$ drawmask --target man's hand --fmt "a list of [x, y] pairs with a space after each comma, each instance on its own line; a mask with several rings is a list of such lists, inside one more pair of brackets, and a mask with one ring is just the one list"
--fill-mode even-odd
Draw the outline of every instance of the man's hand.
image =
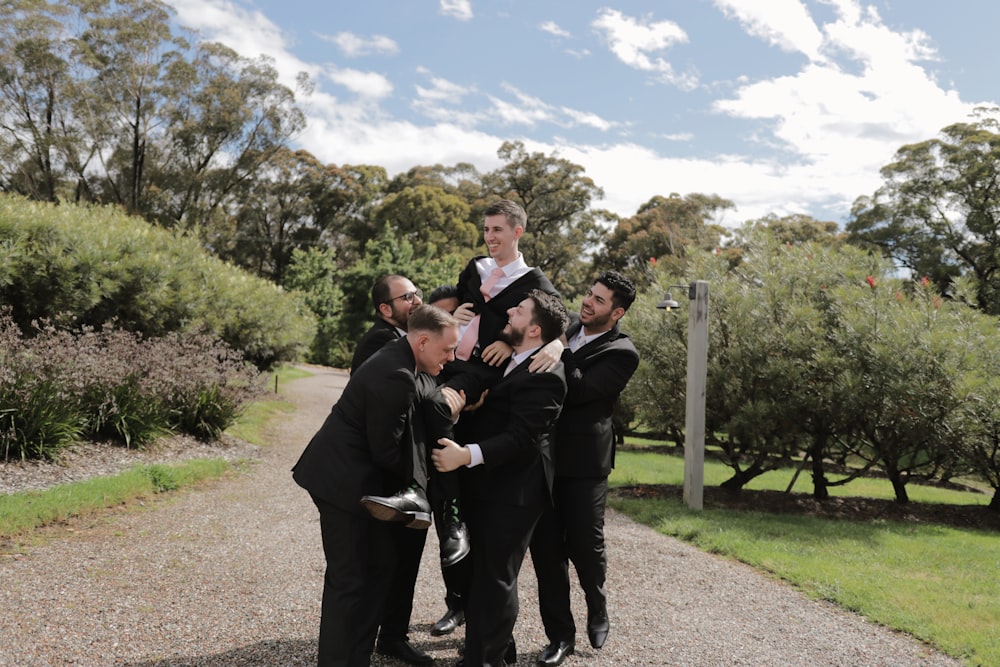
[[481, 359], [489, 365], [497, 367], [506, 362], [513, 355], [513, 348], [507, 343], [498, 340], [492, 343], [481, 351]]
[[463, 325], [467, 324], [476, 316], [473, 310], [474, 306], [472, 302], [466, 302], [457, 308], [453, 315]]
[[457, 419], [460, 413], [466, 405], [466, 398], [464, 390], [456, 391], [450, 387], [445, 386], [441, 388], [442, 394], [451, 411], [451, 418], [453, 422]]
[[484, 403], [489, 390], [487, 389], [482, 392], [478, 401], [474, 404], [468, 405], [464, 408], [464, 411], [474, 411], [480, 408]]
[[549, 370], [555, 366], [560, 360], [564, 345], [559, 339], [554, 339], [543, 347], [535, 354], [530, 357], [531, 361], [529, 367], [529, 372], [544, 372]]
[[437, 441], [440, 446], [433, 449], [431, 456], [435, 469], [439, 472], [449, 472], [463, 466], [467, 466], [471, 461], [471, 454], [467, 448], [448, 438], [441, 438]]

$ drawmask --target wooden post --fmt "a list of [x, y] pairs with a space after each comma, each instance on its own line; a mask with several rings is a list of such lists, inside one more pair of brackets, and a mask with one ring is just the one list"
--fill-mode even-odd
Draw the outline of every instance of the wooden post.
[[692, 509], [701, 510], [703, 506], [705, 432], [705, 415], [707, 372], [709, 287], [708, 281], [695, 281], [690, 287], [690, 304], [688, 328], [688, 345], [685, 434], [685, 464], [683, 500]]

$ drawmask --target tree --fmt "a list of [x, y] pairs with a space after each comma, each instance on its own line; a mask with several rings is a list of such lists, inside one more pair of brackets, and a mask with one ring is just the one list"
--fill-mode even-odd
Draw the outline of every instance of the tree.
[[804, 214], [793, 214], [780, 217], [772, 213], [756, 220], [750, 221], [734, 234], [734, 238], [727, 244], [731, 247], [740, 247], [749, 231], [767, 229], [779, 242], [787, 244], [800, 244], [808, 242], [814, 242], [834, 246], [842, 245], [846, 239], [846, 235], [837, 223], [832, 221], [821, 221]]
[[313, 216], [320, 234], [316, 242], [338, 249], [337, 260], [340, 268], [345, 269], [363, 256], [367, 242], [375, 238], [379, 230], [371, 224], [374, 209], [380, 204], [385, 194], [389, 180], [384, 167], [366, 165], [330, 165], [325, 166], [321, 179], [311, 188], [311, 195], [314, 206]]
[[70, 10], [66, 5], [21, 1], [0, 4], [0, 137], [0, 188], [38, 200], [55, 202], [65, 195], [66, 164], [70, 159], [74, 138], [78, 133], [77, 121], [71, 111], [72, 83], [69, 41], [60, 27]]
[[102, 162], [102, 199], [122, 205], [128, 213], [141, 214], [144, 194], [148, 185], [147, 162], [157, 137], [165, 131], [162, 114], [170, 92], [166, 86], [165, 75], [170, 66], [182, 58], [188, 42], [172, 34], [170, 25], [172, 9], [157, 0], [98, 0], [90, 3], [80, 2], [78, 8], [86, 26], [76, 43], [75, 55], [92, 71], [85, 87], [81, 87], [80, 109], [88, 132]]
[[387, 195], [374, 212], [373, 220], [380, 226], [390, 224], [399, 238], [408, 240], [413, 247], [415, 256], [429, 258], [438, 253], [454, 253], [467, 260], [473, 255], [479, 243], [480, 232], [478, 226], [469, 222], [471, 208], [465, 201], [439, 187], [426, 185], [416, 185]]
[[242, 203], [242, 194], [232, 197], [240, 185], [251, 183], [260, 169], [266, 166], [284, 150], [288, 141], [305, 126], [304, 114], [294, 106], [294, 93], [278, 81], [278, 72], [269, 58], [249, 59], [218, 43], [198, 44], [192, 59], [173, 62], [164, 81], [171, 94], [161, 114], [167, 129], [159, 142], [158, 161], [150, 167], [150, 182], [155, 185], [143, 214], [165, 226], [177, 226], [189, 230], [207, 226], [218, 206]]
[[603, 267], [613, 268], [623, 272], [641, 285], [648, 285], [653, 277], [648, 268], [650, 260], [655, 258], [658, 263], [665, 261], [668, 271], [681, 272], [688, 254], [697, 250], [713, 250], [718, 247], [721, 236], [721, 227], [710, 222], [720, 211], [734, 207], [732, 202], [714, 195], [690, 194], [683, 197], [675, 193], [667, 197], [657, 195], [641, 206], [635, 216], [617, 221], [617, 226], [605, 242], [605, 246], [596, 263]]
[[473, 216], [478, 224], [486, 207], [497, 198], [513, 199], [524, 207], [528, 217], [527, 227], [519, 245], [529, 264], [540, 267], [564, 297], [571, 298], [582, 293], [590, 284], [589, 268], [580, 260], [594, 251], [600, 238], [601, 221], [610, 219], [613, 214], [590, 209], [593, 200], [603, 198], [603, 191], [584, 175], [584, 168], [563, 159], [538, 153], [528, 153], [521, 142], [505, 142], [498, 151], [499, 157], [507, 162], [504, 166], [483, 176], [483, 199], [473, 207]]
[[956, 276], [968, 273], [975, 278], [979, 307], [987, 313], [1000, 314], [1000, 132], [1000, 108], [978, 109], [976, 122], [954, 124], [942, 129], [940, 137], [900, 148], [893, 162], [882, 168], [883, 185], [870, 197], [856, 199], [848, 227], [850, 242], [878, 249], [916, 277], [927, 276], [945, 293]]
[[306, 249], [314, 245], [320, 233], [315, 220], [316, 206], [312, 196], [320, 186], [325, 168], [315, 157], [303, 150], [294, 151], [281, 147], [269, 162], [258, 171], [254, 179], [242, 181], [234, 192], [238, 203], [234, 204], [235, 233], [215, 247], [218, 254], [278, 284], [284, 284], [285, 274], [295, 249]]

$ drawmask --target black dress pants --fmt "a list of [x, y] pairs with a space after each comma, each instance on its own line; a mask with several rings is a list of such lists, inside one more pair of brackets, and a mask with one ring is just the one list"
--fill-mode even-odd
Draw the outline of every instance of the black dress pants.
[[408, 640], [408, 632], [413, 606], [414, 591], [428, 530], [418, 530], [407, 528], [401, 523], [388, 524], [392, 537], [393, 547], [397, 555], [397, 560], [391, 581], [379, 632], [379, 639], [384, 641], [401, 640]]
[[327, 565], [324, 580], [319, 638], [319, 667], [368, 667], [396, 560], [390, 524], [377, 521], [359, 512], [346, 511], [313, 496], [319, 512], [323, 547]]
[[574, 640], [575, 627], [570, 601], [569, 561], [573, 563], [586, 599], [588, 610], [603, 610], [606, 605], [605, 587], [607, 564], [604, 534], [605, 512], [608, 491], [607, 478], [589, 478], [555, 477], [553, 490], [554, 506], [546, 509], [534, 533], [530, 549], [538, 584], [539, 608], [546, 634], [550, 642]]
[[504, 664], [503, 657], [513, 639], [513, 631], [519, 610], [518, 593], [518, 576], [534, 529], [543, 509], [541, 505], [520, 506], [478, 502], [466, 502], [467, 516], [471, 542], [471, 574], [465, 608], [466, 620], [465, 663], [467, 667], [492, 667]]

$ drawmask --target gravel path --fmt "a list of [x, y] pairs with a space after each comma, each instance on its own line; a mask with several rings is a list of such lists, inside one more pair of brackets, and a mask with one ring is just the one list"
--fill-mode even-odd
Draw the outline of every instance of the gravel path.
[[[267, 436], [271, 445], [258, 451], [260, 462], [248, 473], [147, 504], [145, 508], [75, 525], [73, 534], [47, 539], [16, 556], [0, 556], [0, 667], [78, 666], [183, 667], [278, 667], [314, 664], [323, 564], [317, 513], [307, 494], [294, 484], [288, 471], [346, 383], [346, 372], [313, 368], [314, 376], [287, 383], [281, 392], [298, 407], [296, 413], [273, 424]], [[591, 650], [582, 633], [577, 653], [564, 664], [594, 667], [633, 665], [735, 666], [858, 666], [961, 665], [923, 645], [823, 603], [813, 601], [751, 568], [704, 553], [611, 512], [608, 520], [611, 635], [603, 650]], [[448, 637], [432, 638], [427, 631], [444, 610], [444, 591], [436, 564], [437, 543], [431, 530], [418, 584], [410, 638], [446, 667], [455, 663], [463, 629]], [[532, 665], [545, 642], [535, 604], [535, 581], [528, 562], [521, 578], [521, 615], [515, 633], [522, 666]], [[585, 627], [585, 607], [576, 589], [574, 607], [579, 628]], [[373, 666], [402, 665], [376, 656]]]

